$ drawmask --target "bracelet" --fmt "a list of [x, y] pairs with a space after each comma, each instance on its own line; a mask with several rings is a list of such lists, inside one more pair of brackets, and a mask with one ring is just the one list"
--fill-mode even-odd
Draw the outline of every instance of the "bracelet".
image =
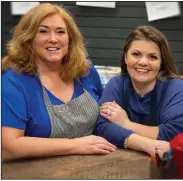
[[127, 137], [124, 142], [124, 148], [127, 149], [127, 145], [128, 137]]

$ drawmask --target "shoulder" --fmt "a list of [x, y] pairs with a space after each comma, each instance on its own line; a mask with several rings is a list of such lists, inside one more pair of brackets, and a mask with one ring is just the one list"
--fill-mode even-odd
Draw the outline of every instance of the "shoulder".
[[129, 76], [125, 75], [117, 75], [119, 76], [115, 76], [110, 79], [106, 86], [106, 88], [110, 88], [111, 89], [116, 88], [120, 90], [123, 89], [125, 89], [127, 84], [129, 83]]
[[34, 77], [36, 76], [32, 76], [24, 73], [18, 73], [12, 70], [7, 70], [7, 71], [3, 73], [2, 78], [2, 88], [7, 89], [10, 85], [11, 89], [13, 87], [24, 89], [26, 87], [30, 88], [34, 86], [36, 78]]
[[97, 86], [101, 84], [101, 83], [99, 75], [95, 67], [94, 66], [94, 65], [91, 60], [87, 59], [85, 60], [88, 61], [90, 65], [89, 68], [89, 70], [87, 74], [81, 77], [80, 78], [81, 82], [85, 84], [85, 82], [92, 84], [94, 84], [92, 85], [99, 87]]
[[174, 78], [172, 79], [171, 79], [164, 81], [158, 81], [158, 90], [159, 94], [162, 94], [169, 99], [170, 99], [174, 96], [180, 93], [183, 94], [183, 81], [182, 79]]
[[87, 80], [91, 80], [96, 78], [95, 77], [98, 73], [94, 66], [94, 65], [91, 60], [87, 59], [84, 60], [89, 62], [89, 69], [87, 74], [80, 77], [81, 82], [85, 81], [84, 82]]
[[5, 71], [2, 75], [2, 80], [17, 79], [15, 78], [19, 75], [14, 71], [9, 69], [10, 70]]
[[90, 59], [86, 59], [86, 61], [88, 61], [90, 66], [89, 67], [89, 73], [90, 75], [94, 75], [98, 74], [98, 73], [93, 63]]
[[2, 81], [3, 87], [11, 83], [16, 84], [21, 84], [22, 83], [21, 80], [22, 74], [20, 73], [21, 74], [14, 72], [16, 71], [11, 70], [7, 70], [7, 71], [3, 73], [2, 77]]
[[8, 71], [7, 69], [7, 71], [3, 73], [2, 78], [4, 80], [9, 80], [16, 81], [20, 82], [25, 80], [26, 81], [27, 81], [33, 78], [34, 77], [36, 76], [32, 76], [24, 73], [19, 72], [21, 73], [19, 73], [9, 69]]
[[85, 60], [88, 61], [90, 65], [89, 70], [87, 75], [80, 77], [80, 80], [84, 88], [90, 92], [95, 92], [95, 94], [96, 94], [100, 97], [102, 93], [103, 89], [99, 74], [98, 73], [91, 60], [87, 59]]
[[167, 91], [168, 96], [170, 97], [174, 96], [178, 94], [181, 94], [182, 96], [183, 92], [183, 80], [181, 79], [176, 78], [168, 80]]
[[101, 103], [106, 102], [116, 101], [121, 107], [122, 105], [122, 96], [124, 92], [124, 88], [125, 90], [127, 86], [129, 81], [129, 76], [119, 75], [120, 76], [116, 76], [110, 79], [108, 83], [107, 83], [105, 87], [100, 101]]
[[[183, 100], [183, 80], [175, 78], [176, 79], [171, 79], [160, 84], [162, 84], [162, 85], [159, 92], [161, 95], [160, 101], [162, 99], [163, 99], [163, 103], [162, 104], [166, 106], [164, 107], [170, 107], [172, 106], [181, 104], [182, 106]], [[163, 98], [164, 96], [164, 100]]]
[[169, 85], [170, 89], [171, 89], [175, 91], [179, 91], [177, 92], [181, 91], [182, 93], [183, 89], [183, 79], [180, 79], [177, 78], [169, 80]]

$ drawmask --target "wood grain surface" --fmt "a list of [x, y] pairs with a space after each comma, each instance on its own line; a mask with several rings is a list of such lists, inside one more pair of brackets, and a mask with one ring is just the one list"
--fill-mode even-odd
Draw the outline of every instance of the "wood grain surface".
[[20, 160], [2, 163], [2, 179], [150, 179], [159, 178], [159, 173], [157, 168], [153, 165], [149, 156], [143, 153], [129, 150], [118, 150], [108, 155], [80, 155], [58, 156], [46, 158], [34, 159], [24, 160]]

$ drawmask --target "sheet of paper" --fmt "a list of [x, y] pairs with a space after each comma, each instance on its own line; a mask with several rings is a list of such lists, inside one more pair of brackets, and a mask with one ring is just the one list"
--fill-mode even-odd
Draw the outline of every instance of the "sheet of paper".
[[115, 8], [116, 6], [116, 2], [76, 2], [76, 5], [85, 6], [102, 7], [105, 8]]
[[153, 21], [155, 20], [167, 18], [175, 16], [179, 16], [181, 13], [179, 2], [145, 2], [148, 18], [148, 21]]
[[14, 15], [23, 15], [25, 14], [31, 9], [39, 4], [39, 2], [11, 2], [11, 14]]

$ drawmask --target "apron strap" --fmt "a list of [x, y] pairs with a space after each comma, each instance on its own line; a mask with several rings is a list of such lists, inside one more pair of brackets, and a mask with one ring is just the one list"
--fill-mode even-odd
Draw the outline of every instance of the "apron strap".
[[82, 84], [78, 76], [74, 79], [82, 86]]
[[41, 81], [40, 78], [40, 72], [38, 68], [37, 67], [36, 75], [38, 78], [42, 88], [43, 93], [43, 97], [45, 101], [48, 105], [52, 105], [51, 100], [50, 100], [45, 88], [44, 87], [44, 86]]

